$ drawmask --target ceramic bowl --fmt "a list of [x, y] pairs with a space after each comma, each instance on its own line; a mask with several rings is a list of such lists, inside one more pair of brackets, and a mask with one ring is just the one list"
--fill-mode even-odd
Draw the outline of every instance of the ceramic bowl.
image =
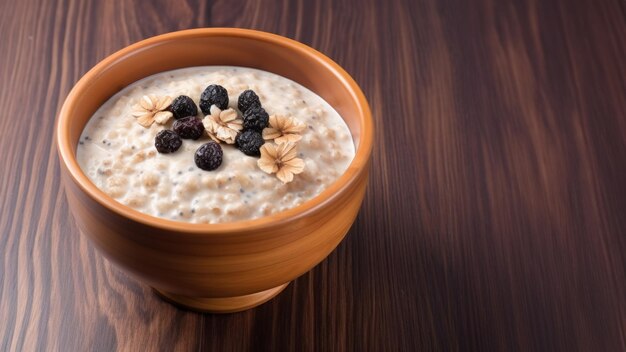
[[[332, 60], [304, 44], [276, 35], [258, 31], [229, 28], [207, 28], [181, 31], [157, 36], [126, 47], [103, 60], [81, 78], [68, 95], [58, 115], [56, 137], [64, 187], [71, 211], [79, 228], [108, 259], [152, 287], [168, 300], [196, 310], [214, 312], [233, 312], [247, 309], [265, 302], [283, 290], [290, 281], [305, 273], [325, 258], [343, 239], [357, 215], [365, 193], [373, 136], [371, 113], [364, 95], [353, 79]], [[76, 160], [76, 150], [80, 134], [92, 114], [109, 98], [127, 85], [158, 72], [200, 65], [230, 65], [251, 67], [275, 73], [296, 81], [318, 94], [338, 111], [349, 127], [356, 149], [355, 158], [341, 177], [315, 198], [295, 208], [255, 220], [216, 224], [193, 224], [158, 218], [138, 212], [116, 201], [95, 186], [80, 168]]]

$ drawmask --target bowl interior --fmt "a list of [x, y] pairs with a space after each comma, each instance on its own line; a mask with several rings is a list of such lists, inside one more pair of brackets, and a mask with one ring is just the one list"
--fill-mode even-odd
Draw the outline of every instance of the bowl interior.
[[[106, 100], [131, 83], [156, 73], [185, 67], [209, 65], [225, 65], [251, 67], [275, 73], [297, 82], [319, 95], [338, 111], [349, 127], [355, 144], [356, 156], [344, 174], [335, 184], [346, 183], [367, 165], [371, 148], [372, 126], [369, 108], [361, 90], [346, 72], [326, 56], [305, 45], [283, 37], [263, 32], [238, 29], [214, 28], [181, 31], [150, 38], [123, 49], [101, 61], [78, 82], [68, 97], [59, 115], [59, 148], [61, 156], [75, 180], [85, 188], [86, 177], [79, 168], [75, 158], [76, 149], [82, 130], [92, 115]], [[329, 195], [339, 190], [331, 185], [325, 194]], [[324, 192], [316, 198], [323, 197]]]

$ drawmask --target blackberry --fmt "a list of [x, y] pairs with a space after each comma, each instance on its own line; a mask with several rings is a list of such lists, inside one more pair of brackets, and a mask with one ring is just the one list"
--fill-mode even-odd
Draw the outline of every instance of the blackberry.
[[245, 154], [251, 156], [260, 156], [260, 148], [265, 142], [260, 132], [252, 130], [247, 130], [237, 135], [235, 142], [237, 148]]
[[221, 147], [217, 142], [211, 141], [205, 144], [204, 144], [197, 149], [195, 153], [194, 158], [196, 165], [200, 168], [207, 171], [211, 171], [216, 169], [220, 166], [222, 162], [223, 152]]
[[200, 120], [194, 116], [188, 116], [174, 122], [172, 127], [173, 131], [177, 133], [181, 138], [186, 139], [192, 139], [196, 140], [202, 136], [205, 128]]
[[159, 153], [172, 153], [178, 150], [182, 144], [182, 140], [174, 131], [168, 130], [162, 130], [157, 133], [155, 139], [155, 147]]
[[193, 100], [189, 96], [181, 95], [174, 99], [168, 110], [172, 112], [175, 119], [179, 119], [190, 116], [197, 116], [197, 109], [196, 105]]
[[224, 110], [228, 108], [229, 99], [227, 90], [223, 87], [219, 85], [208, 85], [201, 95], [200, 100], [200, 107], [202, 111], [205, 115], [209, 115], [211, 105], [215, 105], [222, 110]]
[[243, 126], [244, 130], [255, 130], [260, 132], [268, 126], [269, 116], [267, 112], [263, 108], [259, 106], [251, 106], [243, 115]]
[[251, 90], [245, 90], [239, 95], [238, 102], [238, 107], [241, 112], [245, 113], [250, 107], [255, 106], [261, 107], [261, 104], [259, 98], [255, 92]]

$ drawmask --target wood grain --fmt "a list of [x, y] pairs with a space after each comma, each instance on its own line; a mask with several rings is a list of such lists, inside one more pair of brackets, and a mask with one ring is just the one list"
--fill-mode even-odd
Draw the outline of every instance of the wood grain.
[[[623, 1], [457, 1], [450, 0], [358, 1], [130, 1], [27, 0], [0, 2], [0, 145], [2, 164], [0, 179], [0, 350], [299, 350], [476, 350], [617, 351], [626, 349], [626, 115], [626, 7]], [[368, 96], [378, 128], [369, 188], [361, 213], [345, 241], [323, 263], [293, 283], [274, 300], [254, 310], [230, 315], [205, 315], [179, 310], [162, 301], [147, 287], [110, 265], [76, 230], [59, 183], [59, 166], [52, 142], [54, 117], [66, 95], [82, 74], [107, 55], [137, 40], [169, 31], [202, 26], [233, 26], [260, 29], [295, 38], [329, 55], [350, 72]]]

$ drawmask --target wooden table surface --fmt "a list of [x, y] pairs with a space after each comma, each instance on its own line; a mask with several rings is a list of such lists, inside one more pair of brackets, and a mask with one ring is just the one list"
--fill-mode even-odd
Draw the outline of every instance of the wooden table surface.
[[[1, 351], [40, 350], [72, 351], [221, 350], [417, 351], [422, 350], [618, 351], [626, 349], [626, 5], [625, 1], [505, 1], [417, 0], [395, 1], [155, 1], [5, 0], [0, 3], [0, 341]], [[108, 263], [76, 229], [59, 180], [59, 164], [53, 142], [55, 116], [72, 85], [99, 60], [130, 43], [168, 31], [209, 26], [232, 26], [259, 29], [297, 39], [327, 54], [354, 76], [370, 101], [377, 129], [369, 187], [361, 212], [345, 240], [324, 262], [292, 283], [278, 298], [256, 309], [231, 315], [208, 315], [179, 310], [159, 299], [149, 288]]]

